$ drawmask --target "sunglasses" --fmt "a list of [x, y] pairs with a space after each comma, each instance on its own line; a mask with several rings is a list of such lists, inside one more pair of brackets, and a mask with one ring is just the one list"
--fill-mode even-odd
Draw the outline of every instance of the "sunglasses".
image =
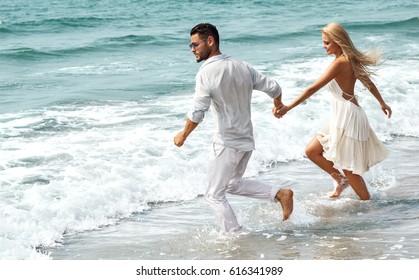
[[198, 41], [200, 42], [196, 42], [189, 44], [189, 48], [191, 49], [195, 49], [199, 46], [201, 42], [206, 40], [207, 39], [203, 39], [203, 40]]

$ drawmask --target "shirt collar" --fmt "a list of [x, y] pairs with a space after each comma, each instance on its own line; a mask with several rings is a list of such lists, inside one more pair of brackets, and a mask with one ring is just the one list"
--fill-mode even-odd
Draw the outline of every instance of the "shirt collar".
[[217, 61], [224, 60], [230, 57], [231, 56], [229, 56], [225, 54], [221, 54], [219, 55], [213, 56], [206, 60], [202, 66], [201, 66], [199, 70], [200, 70], [206, 66], [212, 63]]

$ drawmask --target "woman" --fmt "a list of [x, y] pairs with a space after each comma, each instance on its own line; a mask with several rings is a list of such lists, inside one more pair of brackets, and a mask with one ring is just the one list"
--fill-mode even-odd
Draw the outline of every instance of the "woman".
[[325, 26], [322, 30], [322, 38], [324, 46], [328, 55], [335, 55], [335, 59], [321, 77], [306, 89], [287, 106], [273, 109], [274, 115], [279, 118], [311, 96], [320, 89], [326, 85], [332, 94], [331, 107], [331, 117], [327, 125], [319, 131], [306, 148], [306, 155], [317, 165], [329, 174], [336, 182], [336, 189], [330, 197], [338, 197], [349, 183], [361, 200], [369, 200], [370, 196], [362, 176], [369, 168], [386, 158], [388, 153], [384, 145], [380, 142], [369, 124], [366, 114], [360, 107], [355, 96], [354, 90], [357, 79], [372, 93], [379, 103], [384, 113], [390, 118], [392, 113], [391, 108], [386, 104], [377, 88], [370, 78], [372, 72], [368, 66], [376, 65], [379, 57], [379, 53], [364, 54], [356, 49], [348, 34], [340, 24], [332, 23]]

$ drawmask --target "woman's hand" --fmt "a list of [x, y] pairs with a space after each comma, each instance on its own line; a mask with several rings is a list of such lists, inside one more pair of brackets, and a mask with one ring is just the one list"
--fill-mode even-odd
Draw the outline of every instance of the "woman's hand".
[[386, 114], [388, 118], [391, 118], [392, 112], [391, 108], [385, 103], [382, 106], [381, 104], [382, 111]]

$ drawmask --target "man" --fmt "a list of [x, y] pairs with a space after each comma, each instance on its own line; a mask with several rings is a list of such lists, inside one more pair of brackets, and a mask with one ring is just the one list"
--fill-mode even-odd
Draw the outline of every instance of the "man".
[[198, 63], [205, 60], [196, 76], [196, 85], [194, 98], [184, 129], [174, 137], [174, 145], [181, 147], [189, 135], [203, 119], [206, 112], [212, 107], [216, 127], [212, 150], [208, 167], [208, 182], [206, 194], [206, 198], [223, 230], [227, 232], [232, 232], [241, 229], [235, 215], [226, 197], [226, 193], [261, 199], [274, 202], [280, 201], [283, 212], [283, 220], [287, 220], [293, 210], [293, 192], [289, 189], [283, 189], [250, 180], [242, 179], [252, 152], [255, 148], [251, 118], [251, 99], [253, 90], [263, 91], [274, 99], [274, 112], [283, 106], [281, 99], [281, 88], [276, 81], [268, 78], [256, 71], [251, 65], [234, 59], [220, 52], [219, 45], [219, 33], [214, 25], [206, 23], [196, 25], [190, 32], [191, 40], [190, 47]]

